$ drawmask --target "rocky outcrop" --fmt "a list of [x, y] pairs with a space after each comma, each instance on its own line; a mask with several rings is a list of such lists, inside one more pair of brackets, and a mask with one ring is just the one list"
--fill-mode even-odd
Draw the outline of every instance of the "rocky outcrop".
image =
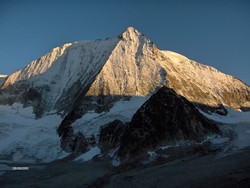
[[121, 144], [118, 153], [119, 156], [124, 157], [131, 157], [137, 155], [142, 152], [152, 149], [162, 144], [175, 144], [182, 141], [188, 141], [201, 142], [208, 134], [219, 134], [220, 130], [214, 122], [212, 122], [199, 113], [195, 106], [186, 99], [178, 94], [173, 90], [166, 87], [162, 87], [136, 112], [128, 126], [126, 128], [121, 140]]
[[89, 146], [88, 142], [84, 136], [81, 132], [74, 133], [72, 127], [68, 127], [66, 128], [65, 128], [64, 132], [60, 135], [61, 139], [61, 145], [60, 145], [63, 150], [70, 153], [83, 153], [87, 151]]
[[126, 125], [122, 122], [118, 120], [114, 120], [114, 121], [108, 124], [103, 126], [100, 133], [99, 147], [101, 148], [102, 152], [109, 151], [107, 150], [115, 148], [119, 146], [120, 146], [121, 136], [123, 135], [125, 128]]

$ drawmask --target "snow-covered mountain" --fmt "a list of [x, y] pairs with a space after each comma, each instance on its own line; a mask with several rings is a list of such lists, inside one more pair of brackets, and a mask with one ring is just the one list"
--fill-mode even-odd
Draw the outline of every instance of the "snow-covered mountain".
[[[11, 156], [13, 150], [21, 151], [18, 159], [23, 159], [35, 157], [39, 159], [44, 157], [45, 153], [40, 153], [33, 149], [47, 140], [48, 132], [51, 136], [50, 144], [46, 142], [43, 150], [47, 151], [52, 147], [51, 156], [47, 161], [53, 160], [64, 154], [59, 148], [59, 140], [56, 136], [56, 129], [59, 125], [58, 133], [61, 137], [61, 147], [67, 151], [79, 151], [78, 147], [82, 147], [80, 151], [87, 151], [98, 142], [100, 131], [103, 126], [117, 119], [124, 123], [130, 122], [133, 116], [145, 101], [156, 91], [163, 86], [171, 88], [178, 94], [200, 106], [217, 107], [223, 105], [237, 110], [250, 108], [250, 87], [236, 78], [222, 73], [214, 68], [200, 64], [174, 52], [161, 50], [143, 34], [132, 27], [128, 27], [124, 32], [117, 37], [112, 39], [89, 41], [83, 41], [66, 44], [53, 50], [40, 58], [32, 62], [23, 69], [19, 70], [8, 76], [0, 87], [0, 124], [5, 131], [0, 137], [5, 140], [5, 146], [0, 148], [1, 152]], [[32, 148], [27, 147], [26, 139], [32, 142]], [[22, 135], [18, 141], [14, 139], [18, 134]], [[37, 134], [43, 137], [37, 140]], [[32, 109], [37, 119], [31, 114]]]
[[56, 48], [47, 54], [32, 62], [23, 69], [15, 72], [8, 77], [0, 89], [2, 93], [0, 100], [1, 103], [19, 101], [27, 106], [33, 106], [35, 114], [40, 117], [49, 112], [62, 112], [66, 115], [79, 104], [79, 98], [91, 98], [88, 103], [91, 107], [84, 110], [84, 112], [92, 109], [99, 110], [100, 102], [95, 100], [91, 97], [99, 96], [108, 97], [101, 101], [102, 105], [108, 104], [112, 101], [114, 97], [135, 96], [145, 96], [153, 92], [157, 88], [164, 85], [168, 86], [191, 101], [211, 106], [223, 105], [238, 109], [246, 107], [250, 107], [250, 90], [248, 86], [239, 80], [229, 75], [224, 74], [213, 68], [205, 65], [200, 64], [174, 52], [158, 50], [154, 43], [149, 40], [146, 36], [132, 27], [128, 27], [118, 38], [104, 40], [88, 41], [84, 41], [67, 44]]

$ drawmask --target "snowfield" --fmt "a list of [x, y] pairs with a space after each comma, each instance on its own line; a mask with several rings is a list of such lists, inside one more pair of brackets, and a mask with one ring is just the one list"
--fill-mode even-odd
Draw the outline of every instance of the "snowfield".
[[0, 162], [22, 162], [26, 163], [49, 162], [69, 155], [60, 149], [60, 140], [57, 134], [56, 130], [58, 126], [62, 119], [57, 115], [49, 115], [43, 118], [36, 120], [34, 116], [32, 107], [23, 108], [21, 104], [16, 103], [11, 106], [4, 106], [0, 105], [0, 138], [1, 142], [0, 149]]
[[249, 147], [250, 147], [250, 112], [242, 112], [236, 111], [227, 107], [225, 108], [228, 112], [227, 116], [221, 116], [217, 114], [208, 114], [201, 111], [200, 112], [206, 117], [215, 121], [223, 124], [222, 128], [221, 126], [222, 131], [230, 131], [234, 134], [232, 138], [226, 137], [214, 137], [210, 138], [210, 141], [215, 144], [220, 144], [228, 142], [230, 143], [227, 146], [224, 150], [224, 154], [228, 154], [236, 152], [244, 148]]

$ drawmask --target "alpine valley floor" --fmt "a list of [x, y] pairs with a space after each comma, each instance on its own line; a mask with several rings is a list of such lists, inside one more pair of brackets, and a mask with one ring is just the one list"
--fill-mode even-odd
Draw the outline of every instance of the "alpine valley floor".
[[[213, 154], [210, 155], [198, 156], [197, 155], [183, 158], [159, 165], [153, 166], [147, 168], [143, 166], [119, 173], [112, 173], [112, 167], [109, 162], [105, 161], [86, 162], [82, 163], [69, 161], [60, 161], [44, 164], [30, 166], [30, 170], [26, 171], [9, 171], [0, 177], [1, 187], [84, 187], [250, 187], [250, 149], [246, 148], [237, 153], [230, 155], [221, 157]], [[27, 166], [27, 164], [17, 164], [14, 166]], [[110, 176], [106, 174], [113, 174]]]

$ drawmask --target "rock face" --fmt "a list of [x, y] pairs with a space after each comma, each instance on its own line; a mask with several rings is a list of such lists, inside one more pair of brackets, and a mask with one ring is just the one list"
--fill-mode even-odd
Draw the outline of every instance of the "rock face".
[[61, 139], [61, 143], [60, 147], [65, 151], [71, 153], [83, 153], [87, 151], [89, 145], [88, 142], [81, 132], [74, 133], [72, 127], [67, 127], [67, 132], [66, 130], [60, 135]]
[[126, 129], [121, 139], [121, 144], [118, 153], [119, 156], [124, 157], [131, 157], [143, 152], [154, 148], [162, 144], [174, 144], [183, 141], [190, 141], [201, 142], [208, 134], [219, 134], [220, 131], [216, 124], [212, 122], [199, 113], [195, 106], [186, 99], [178, 94], [173, 90], [166, 87], [163, 87], [154, 94], [151, 97], [135, 114]]

